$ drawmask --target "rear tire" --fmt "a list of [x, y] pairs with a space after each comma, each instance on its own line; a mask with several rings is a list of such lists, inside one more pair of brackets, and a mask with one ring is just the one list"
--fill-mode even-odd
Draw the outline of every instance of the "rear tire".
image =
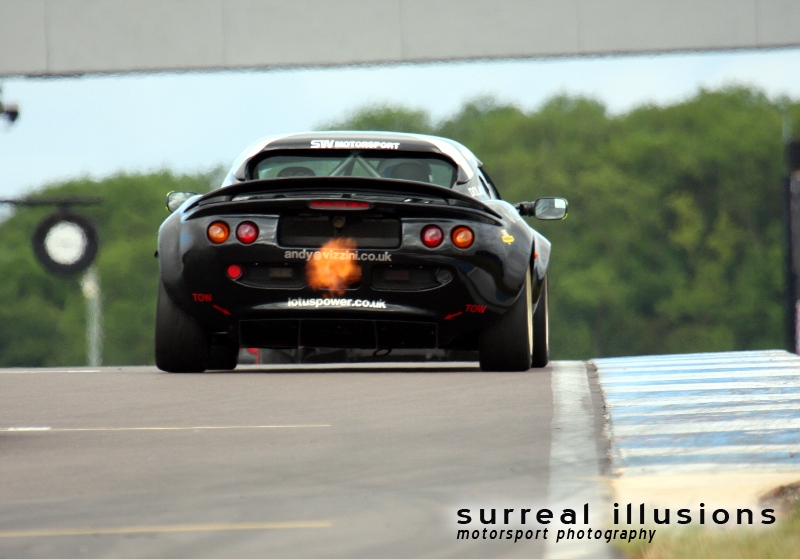
[[533, 319], [531, 305], [531, 286], [530, 269], [525, 275], [525, 282], [521, 293], [513, 304], [499, 319], [494, 325], [481, 334], [479, 344], [479, 360], [481, 369], [485, 371], [527, 371], [531, 367]]
[[548, 287], [547, 276], [543, 281], [542, 290], [539, 301], [533, 316], [533, 344], [532, 367], [537, 368], [544, 368], [549, 362], [549, 318]]
[[159, 286], [156, 316], [155, 341], [155, 350], [156, 366], [161, 370], [174, 373], [195, 372], [202, 372], [207, 368], [208, 360], [208, 347], [206, 337], [201, 327], [190, 316], [177, 306], [167, 292], [163, 282], [159, 281]]

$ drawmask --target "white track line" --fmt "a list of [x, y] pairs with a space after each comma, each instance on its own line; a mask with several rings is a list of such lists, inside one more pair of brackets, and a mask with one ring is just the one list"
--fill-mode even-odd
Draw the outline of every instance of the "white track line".
[[621, 408], [613, 414], [616, 419], [623, 419], [631, 417], [635, 417], [648, 418], [652, 416], [668, 416], [673, 417], [677, 416], [690, 415], [727, 414], [759, 412], [784, 411], [798, 411], [798, 403], [781, 404], [777, 403], [759, 404], [742, 403], [740, 406], [725, 406], [706, 408], [689, 408], [676, 410], [673, 406], [665, 406], [658, 408], [652, 408], [650, 405], [646, 411], [623, 411], [625, 408]]
[[800, 394], [796, 393], [782, 394], [744, 394], [726, 395], [724, 399], [716, 398], [709, 394], [688, 396], [682, 394], [666, 397], [660, 395], [636, 400], [619, 398], [614, 398], [612, 394], [606, 393], [606, 408], [623, 409], [629, 407], [636, 407], [649, 408], [663, 406], [684, 406], [696, 405], [701, 406], [716, 403], [728, 403], [733, 404], [738, 402], [753, 403], [765, 403], [787, 401], [797, 401], [800, 410]]
[[[553, 417], [551, 427], [551, 438], [548, 493], [548, 505], [551, 509], [576, 508], [583, 503], [591, 503], [592, 510], [604, 510], [608, 497], [599, 480], [600, 468], [596, 447], [593, 409], [585, 364], [581, 362], [556, 362], [552, 366]], [[610, 559], [609, 547], [591, 541], [565, 540], [555, 544], [555, 538], [548, 538], [545, 547], [544, 559]], [[599, 517], [589, 519], [594, 525], [601, 527], [606, 519]], [[553, 533], [558, 528], [551, 525]]]
[[132, 431], [184, 431], [207, 430], [233, 430], [256, 429], [288, 429], [321, 428], [329, 427], [332, 425], [322, 424], [311, 424], [305, 425], [300, 424], [296, 425], [265, 425], [243, 426], [191, 426], [169, 427], [104, 427], [82, 428], [63, 428], [41, 427], [18, 427], [0, 428], [0, 432], [43, 432], [47, 433], [62, 432], [119, 432], [123, 431], [127, 432]]
[[728, 379], [732, 377], [744, 377], [756, 379], [771, 378], [784, 378], [788, 380], [794, 379], [800, 384], [800, 368], [781, 368], [779, 369], [765, 369], [750, 371], [745, 370], [733, 372], [729, 371], [711, 372], [677, 372], [670, 374], [643, 374], [629, 377], [625, 375], [607, 375], [603, 385], [612, 386], [630, 384], [634, 383], [671, 381], [676, 382], [680, 381], [714, 379]]
[[660, 457], [683, 456], [696, 456], [722, 454], [752, 454], [775, 453], [785, 453], [789, 455], [800, 455], [800, 444], [793, 445], [773, 444], [761, 444], [759, 445], [733, 445], [698, 447], [658, 447], [636, 448], [621, 448], [617, 450], [623, 459], [638, 457]]
[[610, 358], [599, 358], [592, 361], [598, 365], [607, 366], [620, 365], [618, 366], [644, 363], [696, 362], [710, 361], [717, 363], [736, 362], [759, 361], [767, 362], [781, 360], [800, 359], [796, 355], [780, 350], [727, 352], [715, 353], [681, 354], [653, 356], [624, 357]]
[[645, 436], [652, 435], [713, 433], [739, 431], [748, 432], [764, 430], [787, 431], [797, 431], [800, 427], [800, 417], [791, 419], [767, 420], [748, 420], [712, 421], [704, 422], [700, 421], [672, 423], [665, 424], [652, 422], [633, 425], [617, 424], [612, 427], [613, 432], [616, 437]]
[[676, 384], [652, 385], [618, 386], [610, 387], [606, 392], [611, 394], [620, 393], [630, 393], [649, 392], [656, 393], [660, 392], [687, 391], [708, 391], [731, 390], [743, 390], [781, 388], [792, 388], [798, 390], [798, 396], [800, 396], [800, 379], [793, 379], [788, 381], [778, 380], [773, 380], [769, 382], [753, 382], [745, 381], [735, 382]]
[[104, 371], [97, 369], [77, 369], [71, 370], [57, 369], [0, 369], [0, 374], [44, 374], [81, 373], [100, 373]]
[[745, 369], [754, 365], [765, 368], [786, 367], [795, 367], [800, 365], [800, 357], [768, 360], [741, 360], [713, 361], [693, 361], [657, 362], [631, 362], [624, 364], [598, 364], [597, 366], [612, 372], [627, 372], [641, 370], [673, 370], [690, 368], [695, 369]]

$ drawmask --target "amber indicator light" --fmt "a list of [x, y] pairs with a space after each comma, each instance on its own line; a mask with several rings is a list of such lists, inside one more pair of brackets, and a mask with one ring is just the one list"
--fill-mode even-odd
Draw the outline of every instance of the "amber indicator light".
[[459, 226], [452, 230], [451, 237], [453, 244], [459, 248], [465, 249], [472, 245], [474, 241], [474, 235], [471, 229], [465, 226]]
[[221, 221], [217, 221], [208, 226], [207, 235], [210, 241], [216, 244], [224, 243], [229, 238], [230, 230], [226, 223]]

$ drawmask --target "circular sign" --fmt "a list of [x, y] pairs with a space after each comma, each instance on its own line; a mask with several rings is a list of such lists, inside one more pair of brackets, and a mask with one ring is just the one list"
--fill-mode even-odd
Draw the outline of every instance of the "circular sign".
[[97, 254], [98, 242], [96, 231], [87, 218], [78, 215], [62, 212], [58, 212], [46, 218], [37, 226], [32, 239], [34, 252], [39, 261], [49, 272], [64, 275], [72, 275], [80, 273], [89, 267]]

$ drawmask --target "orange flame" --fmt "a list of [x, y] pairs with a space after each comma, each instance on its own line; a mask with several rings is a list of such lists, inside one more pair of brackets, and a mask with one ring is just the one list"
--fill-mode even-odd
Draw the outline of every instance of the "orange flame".
[[306, 264], [306, 274], [309, 286], [315, 291], [322, 290], [328, 291], [322, 296], [342, 296], [348, 287], [360, 281], [362, 274], [362, 270], [356, 260], [357, 256], [355, 240], [351, 238], [337, 238], [325, 243], [319, 250], [314, 252], [312, 257]]

